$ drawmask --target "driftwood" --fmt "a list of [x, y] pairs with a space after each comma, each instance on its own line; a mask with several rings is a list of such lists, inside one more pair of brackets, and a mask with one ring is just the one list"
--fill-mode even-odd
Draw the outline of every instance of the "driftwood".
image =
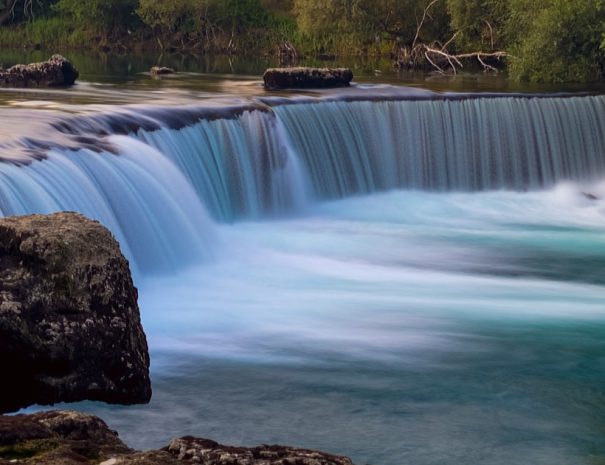
[[463, 68], [465, 61], [474, 60], [486, 71], [498, 72], [497, 68], [488, 62], [500, 61], [508, 56], [507, 52], [503, 51], [486, 52], [482, 51], [476, 51], [467, 53], [455, 54], [451, 54], [443, 47], [440, 48], [420, 43], [416, 45], [413, 49], [401, 49], [396, 58], [394, 65], [398, 69], [411, 68], [417, 68], [426, 67], [427, 64], [436, 71], [442, 74], [451, 73], [455, 75], [459, 70]]
[[[429, 45], [418, 42], [421, 30], [430, 14], [430, 9], [440, 0], [433, 0], [428, 3], [418, 24], [414, 38], [410, 47], [400, 48], [394, 55], [394, 68], [403, 69], [431, 68], [441, 74], [451, 73], [455, 75], [463, 66], [463, 61], [476, 60], [486, 72], [490, 71], [497, 72], [497, 68], [488, 62], [493, 62], [501, 61], [509, 55], [504, 51], [475, 51], [468, 53], [453, 54], [448, 52], [447, 48], [462, 31], [456, 31], [444, 45], [434, 44]], [[483, 20], [489, 28], [491, 48], [494, 48], [494, 35], [492, 26], [487, 20]]]

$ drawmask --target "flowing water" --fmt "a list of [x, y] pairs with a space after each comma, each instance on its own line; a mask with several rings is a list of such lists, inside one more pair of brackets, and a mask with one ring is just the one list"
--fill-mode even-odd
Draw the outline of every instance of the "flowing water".
[[0, 215], [75, 210], [100, 220], [114, 232], [130, 261], [140, 293], [140, 307], [151, 350], [154, 396], [150, 405], [125, 407], [83, 402], [76, 407], [102, 416], [133, 448], [161, 447], [173, 436], [192, 434], [231, 444], [288, 443], [348, 455], [358, 464], [605, 464], [605, 97], [598, 94], [551, 95], [438, 93], [377, 83], [359, 84], [349, 91], [273, 95], [262, 91], [256, 78], [188, 76], [181, 82], [107, 84], [85, 82], [69, 90], [46, 92], [4, 92], [0, 112], [4, 125], [0, 147]]

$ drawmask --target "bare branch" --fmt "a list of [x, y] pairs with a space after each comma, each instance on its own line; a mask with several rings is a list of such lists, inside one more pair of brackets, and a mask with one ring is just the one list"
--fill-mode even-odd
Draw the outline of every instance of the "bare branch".
[[460, 31], [456, 31], [448, 41], [441, 47], [441, 51], [445, 51], [445, 50], [449, 44], [455, 40], [455, 39], [461, 31], [459, 30]]
[[494, 36], [493, 29], [490, 23], [485, 19], [481, 20], [488, 26], [490, 33], [490, 40], [491, 48], [493, 51], [494, 45]]
[[414, 48], [417, 42], [421, 29], [428, 14], [433, 5], [439, 1], [440, 0], [433, 0], [425, 7], [421, 21], [418, 23], [416, 33], [411, 47]]

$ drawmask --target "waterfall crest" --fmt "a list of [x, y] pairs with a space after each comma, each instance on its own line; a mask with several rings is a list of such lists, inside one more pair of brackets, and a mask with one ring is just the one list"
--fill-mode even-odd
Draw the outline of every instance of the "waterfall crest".
[[179, 268], [183, 263], [203, 261], [212, 255], [215, 222], [281, 217], [302, 212], [310, 202], [393, 189], [478, 191], [498, 189], [531, 190], [547, 188], [563, 180], [581, 181], [602, 178], [605, 173], [605, 96], [527, 98], [526, 97], [468, 97], [407, 100], [330, 100], [258, 102], [229, 110], [214, 108], [211, 114], [201, 110], [164, 108], [145, 111], [124, 110], [93, 116], [78, 116], [56, 120], [48, 129], [61, 135], [54, 140], [46, 133], [44, 141], [22, 137], [23, 154], [31, 153], [29, 160], [14, 156], [15, 145], [0, 148], [0, 215], [9, 215], [74, 210], [101, 221], [115, 233], [134, 267], [144, 273]]
[[605, 174], [605, 96], [568, 98], [479, 98], [452, 100], [323, 102], [315, 104], [281, 105], [273, 108], [289, 134], [294, 148], [309, 171], [315, 193], [321, 198], [334, 198], [396, 188], [435, 190], [477, 191], [498, 189], [533, 190], [551, 186], [562, 180], [585, 180]]

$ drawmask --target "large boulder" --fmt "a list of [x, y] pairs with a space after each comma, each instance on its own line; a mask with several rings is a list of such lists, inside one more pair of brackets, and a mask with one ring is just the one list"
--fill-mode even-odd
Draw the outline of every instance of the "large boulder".
[[76, 213], [57, 213], [52, 215], [35, 215], [0, 219], [0, 376], [3, 380], [0, 399], [0, 412], [9, 412], [33, 404], [48, 404], [88, 399], [123, 404], [148, 402], [151, 396], [148, 349], [140, 318], [137, 302], [137, 291], [133, 284], [128, 264], [112, 234], [99, 223]]
[[344, 87], [349, 86], [353, 78], [353, 74], [351, 70], [347, 68], [322, 68], [295, 67], [291, 68], [271, 68], [266, 70], [263, 76], [264, 84], [265, 88], [272, 90], [283, 89], [310, 88]]
[[50, 59], [44, 62], [27, 64], [28, 65], [19, 64], [12, 67], [7, 70], [0, 69], [0, 87], [44, 87], [67, 86], [73, 85], [79, 76], [79, 72], [72, 64], [69, 60], [60, 55], [53, 55]]
[[0, 416], [0, 465], [19, 463], [26, 465], [80, 465], [94, 463], [102, 465], [256, 465], [353, 465], [349, 458], [316, 451], [284, 446], [237, 447], [222, 445], [207, 439], [188, 437], [174, 439], [165, 449], [143, 452], [130, 450], [119, 438], [116, 432], [111, 430], [102, 420], [94, 416], [70, 411], [52, 411], [28, 415]]

